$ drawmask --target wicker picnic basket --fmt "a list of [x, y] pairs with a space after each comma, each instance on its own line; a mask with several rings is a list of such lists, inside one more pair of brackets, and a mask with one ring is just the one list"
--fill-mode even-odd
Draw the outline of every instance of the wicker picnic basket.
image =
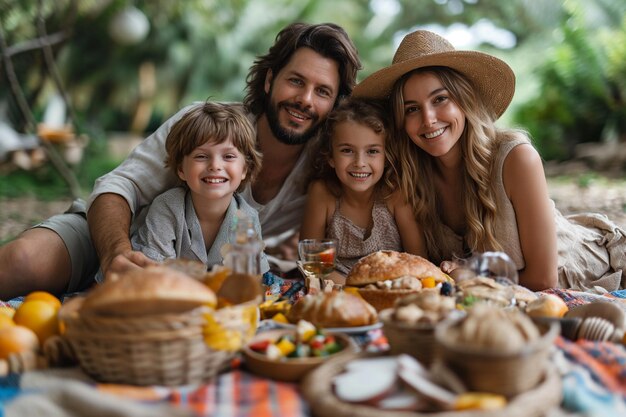
[[[214, 313], [209, 309], [202, 307], [182, 313], [129, 317], [120, 317], [84, 314], [77, 313], [83, 298], [73, 299], [61, 309], [59, 317], [62, 329], [62, 337], [70, 346], [73, 354], [83, 370], [97, 381], [138, 385], [164, 385], [169, 386], [200, 383], [209, 379], [229, 366], [236, 353], [234, 350], [213, 350], [205, 342], [207, 317], [212, 317]], [[246, 340], [255, 332], [250, 323], [241, 337], [242, 342]], [[237, 308], [231, 308], [230, 317]]]
[[504, 408], [496, 410], [471, 410], [459, 411], [423, 412], [392, 410], [385, 410], [364, 404], [347, 403], [341, 400], [333, 393], [333, 378], [343, 372], [348, 362], [353, 360], [381, 356], [381, 354], [369, 353], [358, 353], [330, 359], [309, 373], [300, 385], [301, 390], [304, 397], [310, 405], [312, 413], [315, 417], [331, 416], [336, 417], [486, 417], [543, 417], [560, 404], [562, 398], [560, 377], [555, 367], [549, 364], [541, 370], [542, 374], [540, 381], [531, 389], [510, 399]]

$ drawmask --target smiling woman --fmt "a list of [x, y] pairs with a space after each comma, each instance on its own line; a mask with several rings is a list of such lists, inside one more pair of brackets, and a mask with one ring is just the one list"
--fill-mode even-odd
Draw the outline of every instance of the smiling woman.
[[510, 105], [515, 89], [515, 76], [508, 64], [494, 56], [480, 52], [456, 50], [447, 40], [432, 32], [418, 30], [405, 36], [398, 48], [390, 65], [375, 72], [354, 88], [353, 95], [361, 98], [386, 99], [392, 108], [396, 132], [394, 139], [399, 149], [402, 194], [410, 204], [418, 223], [423, 229], [429, 258], [435, 263], [468, 257], [477, 252], [497, 251], [506, 253], [513, 261], [518, 272], [520, 284], [534, 291], [557, 287], [588, 291], [614, 291], [622, 288], [621, 273], [626, 270], [626, 262], [614, 254], [626, 251], [626, 231], [604, 216], [595, 213], [565, 218], [550, 199], [542, 159], [525, 131], [498, 127], [495, 123]]

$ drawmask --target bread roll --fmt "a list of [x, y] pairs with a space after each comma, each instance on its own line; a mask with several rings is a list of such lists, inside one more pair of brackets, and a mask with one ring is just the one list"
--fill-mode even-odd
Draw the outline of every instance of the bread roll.
[[420, 279], [430, 277], [434, 278], [436, 282], [440, 282], [449, 281], [450, 279], [442, 270], [426, 259], [419, 256], [403, 252], [389, 251], [378, 251], [360, 259], [354, 266], [346, 277], [346, 285], [355, 286], [363, 286], [381, 281], [396, 279], [402, 277], [414, 277]]
[[315, 295], [308, 295], [296, 302], [291, 308], [287, 317], [290, 322], [295, 323], [300, 320], [306, 320], [318, 327], [327, 328], [364, 326], [374, 324], [377, 320], [377, 314], [375, 309], [360, 297], [344, 292], [331, 292], [327, 293], [319, 293]]
[[532, 317], [541, 317], [562, 318], [568, 311], [568, 305], [559, 297], [552, 294], [542, 294], [542, 296], [528, 303], [525, 310], [528, 315]]
[[422, 288], [421, 280], [425, 278], [432, 278], [437, 283], [451, 280], [442, 270], [426, 259], [419, 256], [403, 252], [389, 251], [378, 251], [360, 259], [354, 266], [346, 277], [346, 285], [359, 287], [358, 293], [378, 311], [393, 307], [396, 300], [421, 290]]
[[123, 274], [111, 274], [104, 283], [100, 284], [88, 293], [80, 309], [81, 313], [89, 313], [120, 316], [179, 313], [204, 305], [215, 308], [216, 302], [216, 296], [207, 286], [183, 273], [164, 266], [152, 266], [144, 269], [136, 269]]

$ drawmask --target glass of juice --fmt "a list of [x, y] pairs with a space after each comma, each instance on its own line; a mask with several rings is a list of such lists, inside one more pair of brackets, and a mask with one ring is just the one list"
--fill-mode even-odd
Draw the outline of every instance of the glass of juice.
[[336, 241], [332, 239], [305, 239], [298, 242], [298, 249], [299, 257], [304, 270], [317, 277], [322, 278], [329, 274], [334, 270], [335, 264]]

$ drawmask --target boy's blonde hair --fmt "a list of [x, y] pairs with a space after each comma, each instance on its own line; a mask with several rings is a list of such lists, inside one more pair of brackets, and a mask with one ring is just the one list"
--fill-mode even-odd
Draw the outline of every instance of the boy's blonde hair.
[[331, 193], [336, 197], [341, 196], [341, 184], [334, 169], [329, 164], [332, 154], [332, 138], [338, 124], [347, 121], [353, 122], [368, 127], [378, 134], [383, 136], [385, 148], [385, 167], [383, 176], [376, 186], [376, 191], [379, 198], [386, 198], [399, 187], [398, 182], [399, 175], [396, 166], [396, 155], [391, 138], [391, 115], [386, 109], [383, 100], [348, 98], [341, 101], [338, 105], [328, 116], [321, 130], [317, 151], [313, 153], [314, 157], [310, 174], [311, 180], [323, 180]]
[[196, 148], [208, 142], [218, 144], [231, 140], [233, 144], [245, 158], [246, 176], [238, 188], [238, 192], [248, 183], [253, 181], [261, 170], [262, 156], [257, 148], [256, 133], [255, 129], [244, 111], [243, 105], [232, 103], [223, 103], [207, 101], [199, 105], [195, 106], [182, 116], [172, 127], [166, 139], [165, 145], [167, 156], [165, 162], [165, 166], [171, 169], [177, 177], [184, 157], [188, 155]]

